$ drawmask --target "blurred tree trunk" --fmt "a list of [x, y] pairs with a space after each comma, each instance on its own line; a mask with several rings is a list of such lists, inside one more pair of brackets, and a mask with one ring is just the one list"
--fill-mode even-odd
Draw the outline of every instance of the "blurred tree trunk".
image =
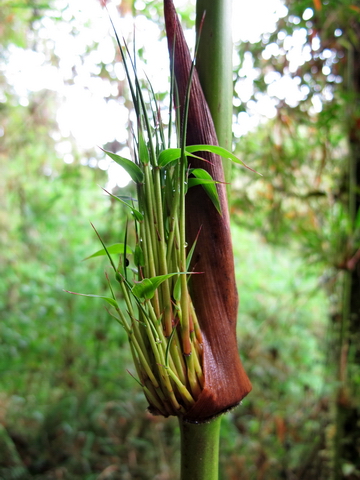
[[347, 89], [352, 101], [349, 108], [349, 209], [352, 233], [352, 237], [350, 241], [350, 251], [352, 256], [348, 259], [344, 285], [342, 326], [339, 338], [338, 363], [338, 374], [339, 386], [336, 404], [336, 428], [334, 474], [334, 480], [349, 478], [353, 480], [360, 478], [360, 429], [359, 382], [357, 378], [360, 367], [360, 250], [358, 246], [358, 241], [360, 206], [360, 23], [354, 19], [350, 24], [354, 34], [354, 41], [348, 52], [349, 76], [347, 80]]

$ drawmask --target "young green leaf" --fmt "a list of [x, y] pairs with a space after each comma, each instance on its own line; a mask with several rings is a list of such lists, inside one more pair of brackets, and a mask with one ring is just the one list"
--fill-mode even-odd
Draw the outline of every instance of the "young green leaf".
[[207, 185], [211, 184], [214, 185], [217, 183], [221, 183], [214, 180], [213, 180], [210, 175], [210, 178], [200, 178], [190, 177], [188, 180], [188, 187], [190, 188], [194, 186], [201, 185]]
[[[117, 243], [107, 247], [107, 249], [108, 253], [113, 254], [124, 254], [125, 249], [123, 243]], [[84, 260], [88, 260], [88, 259], [100, 256], [107, 255], [106, 250], [104, 249], [100, 249], [102, 250], [99, 250], [93, 254], [85, 258]], [[126, 246], [126, 254], [133, 254], [133, 253], [132, 249], [128, 246]]]
[[216, 186], [216, 182], [206, 170], [197, 168], [198, 169], [191, 169], [190, 172], [194, 177], [190, 177], [188, 180], [188, 184], [189, 188], [196, 185], [202, 185], [202, 186], [211, 200], [218, 212], [221, 214], [221, 207]]
[[162, 283], [173, 276], [181, 274], [185, 274], [188, 272], [179, 272], [175, 273], [172, 273], [164, 275], [157, 276], [150, 278], [145, 278], [141, 281], [132, 287], [132, 292], [137, 298], [142, 299], [151, 299], [154, 295], [155, 291], [160, 285]]
[[[163, 150], [159, 155], [158, 159], [158, 163], [159, 167], [163, 168], [175, 161], [179, 159], [181, 156], [181, 149], [179, 148], [170, 148]], [[187, 156], [188, 156], [196, 158], [209, 163], [208, 160], [205, 159], [196, 155], [193, 155], [191, 152], [187, 151], [187, 146], [184, 153], [186, 157]]]
[[126, 170], [126, 171], [130, 176], [135, 183], [141, 183], [143, 180], [143, 173], [139, 166], [130, 160], [126, 158], [105, 150], [101, 149], [105, 153], [113, 160]]
[[[193, 155], [194, 152], [199, 152], [204, 151], [216, 154], [224, 158], [232, 160], [235, 163], [239, 164], [252, 171], [258, 173], [254, 170], [248, 166], [241, 160], [233, 154], [227, 150], [219, 146], [213, 145], [193, 145], [185, 147], [185, 155], [203, 160], [208, 162], [208, 160], [202, 158], [197, 155]], [[163, 168], [169, 164], [180, 158], [181, 154], [181, 148], [169, 148], [162, 151], [159, 156], [158, 161], [159, 166]]]
[[85, 294], [64, 290], [66, 292], [75, 295], [84, 296], [89, 297], [100, 298], [104, 300], [114, 307], [119, 308], [118, 303], [114, 299], [110, 297], [92, 294]]
[[181, 149], [179, 148], [170, 148], [163, 150], [159, 155], [158, 159], [158, 163], [159, 167], [163, 168], [164, 167], [176, 160], [180, 158], [181, 154]]
[[149, 278], [144, 278], [142, 281], [136, 284], [132, 287], [132, 292], [137, 298], [144, 299], [151, 299], [154, 295], [156, 288], [153, 284]]
[[200, 151], [204, 151], [216, 154], [224, 158], [232, 160], [235, 163], [239, 164], [252, 171], [255, 173], [258, 173], [247, 165], [237, 157], [233, 154], [227, 150], [219, 146], [211, 145], [192, 145], [186, 147], [186, 151], [190, 153], [192, 153]]

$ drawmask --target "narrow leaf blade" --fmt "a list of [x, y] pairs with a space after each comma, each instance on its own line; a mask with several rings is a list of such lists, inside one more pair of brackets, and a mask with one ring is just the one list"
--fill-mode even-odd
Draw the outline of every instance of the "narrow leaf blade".
[[151, 299], [154, 295], [157, 288], [166, 280], [176, 275], [185, 274], [189, 272], [175, 272], [177, 273], [172, 273], [164, 275], [157, 276], [150, 278], [146, 278], [141, 281], [133, 286], [132, 292], [137, 298], [142, 299]]
[[232, 160], [233, 162], [241, 165], [253, 172], [258, 173], [254, 170], [248, 166], [241, 160], [233, 154], [227, 150], [222, 147], [214, 145], [192, 145], [186, 147], [186, 151], [191, 153], [199, 151], [204, 151], [216, 154], [224, 158]]
[[[124, 254], [125, 248], [123, 243], [117, 243], [107, 247], [107, 251], [111, 254]], [[100, 249], [102, 250], [99, 250], [93, 254], [85, 258], [84, 260], [88, 260], [88, 259], [100, 256], [107, 255], [106, 250], [104, 249]], [[132, 249], [128, 246], [126, 246], [126, 254], [131, 254], [133, 253]]]
[[176, 160], [180, 158], [181, 154], [181, 149], [179, 148], [169, 148], [167, 149], [162, 151], [159, 155], [158, 159], [158, 163], [159, 167], [163, 168], [164, 167]]
[[130, 204], [125, 201], [120, 197], [114, 195], [103, 188], [104, 191], [110, 196], [129, 208], [134, 219], [140, 222], [143, 220], [143, 215]]
[[110, 297], [92, 294], [86, 294], [64, 290], [66, 292], [75, 295], [83, 296], [87, 297], [100, 298], [104, 300], [114, 307], [118, 308], [118, 306], [117, 301]]
[[130, 160], [126, 158], [105, 150], [101, 149], [105, 153], [113, 160], [122, 167], [123, 167], [130, 176], [135, 183], [141, 183], [143, 180], [143, 173], [140, 167]]
[[190, 172], [194, 177], [188, 179], [188, 183], [189, 187], [196, 185], [202, 185], [202, 186], [211, 200], [217, 210], [221, 214], [221, 207], [219, 198], [218, 193], [216, 187], [216, 182], [206, 170], [197, 168], [199, 169], [192, 169]]

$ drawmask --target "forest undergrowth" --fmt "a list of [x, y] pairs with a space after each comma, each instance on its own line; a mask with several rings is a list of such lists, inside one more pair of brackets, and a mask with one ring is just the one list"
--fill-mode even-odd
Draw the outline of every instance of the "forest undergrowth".
[[[27, 330], [20, 331], [16, 310], [8, 313], [5, 331], [19, 337], [11, 357], [1, 356], [2, 374], [6, 381], [0, 397], [0, 479], [69, 479], [73, 480], [112, 479], [176, 479], [178, 474], [179, 450], [177, 421], [149, 415], [140, 389], [127, 370], [132, 373], [132, 361], [124, 334], [95, 299], [77, 298], [75, 302], [61, 291], [62, 302], [71, 301], [71, 309], [56, 314], [50, 310], [41, 318], [28, 318]], [[237, 282], [240, 296], [240, 325], [238, 331], [239, 343], [244, 354], [243, 360], [255, 388], [242, 404], [223, 419], [221, 438], [220, 469], [222, 479], [303, 478], [299, 473], [317, 449], [326, 452], [327, 392], [324, 384], [325, 354], [322, 347], [326, 326], [327, 302], [318, 285], [316, 274], [302, 269], [294, 254], [268, 245], [258, 236], [234, 226], [233, 231]], [[39, 339], [39, 349], [26, 348], [27, 334]], [[51, 325], [51, 342], [41, 341], [46, 324]], [[85, 264], [78, 259], [78, 268], [87, 271], [90, 261], [94, 265], [100, 259], [91, 259]], [[318, 478], [309, 471], [305, 469], [307, 479]], [[41, 294], [33, 284], [32, 295]], [[73, 321], [67, 318], [71, 310]]]

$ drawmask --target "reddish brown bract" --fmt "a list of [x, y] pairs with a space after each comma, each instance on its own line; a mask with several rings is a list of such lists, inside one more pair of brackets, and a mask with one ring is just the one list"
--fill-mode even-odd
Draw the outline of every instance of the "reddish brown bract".
[[[225, 185], [220, 183], [217, 186], [222, 212], [220, 216], [202, 187], [198, 186], [190, 189], [186, 196], [187, 218], [187, 239], [190, 246], [201, 228], [192, 263], [193, 269], [205, 273], [191, 277], [191, 295], [199, 321], [204, 341], [203, 367], [205, 375], [205, 385], [196, 403], [186, 415], [184, 419], [195, 422], [202, 422], [235, 406], [251, 391], [251, 385], [239, 358], [236, 336], [236, 329], [238, 298], [235, 281], [233, 253], [231, 240], [230, 225]], [[174, 60], [174, 72], [179, 94], [180, 103], [179, 108], [182, 113], [191, 64], [191, 57], [172, 0], [164, 0], [164, 11], [170, 58]], [[197, 75], [195, 70], [191, 88], [187, 130], [187, 145], [203, 144], [217, 145], [215, 128]], [[208, 153], [199, 153], [210, 162], [190, 158], [191, 167], [206, 169], [215, 181], [225, 182], [221, 160], [218, 156]]]

